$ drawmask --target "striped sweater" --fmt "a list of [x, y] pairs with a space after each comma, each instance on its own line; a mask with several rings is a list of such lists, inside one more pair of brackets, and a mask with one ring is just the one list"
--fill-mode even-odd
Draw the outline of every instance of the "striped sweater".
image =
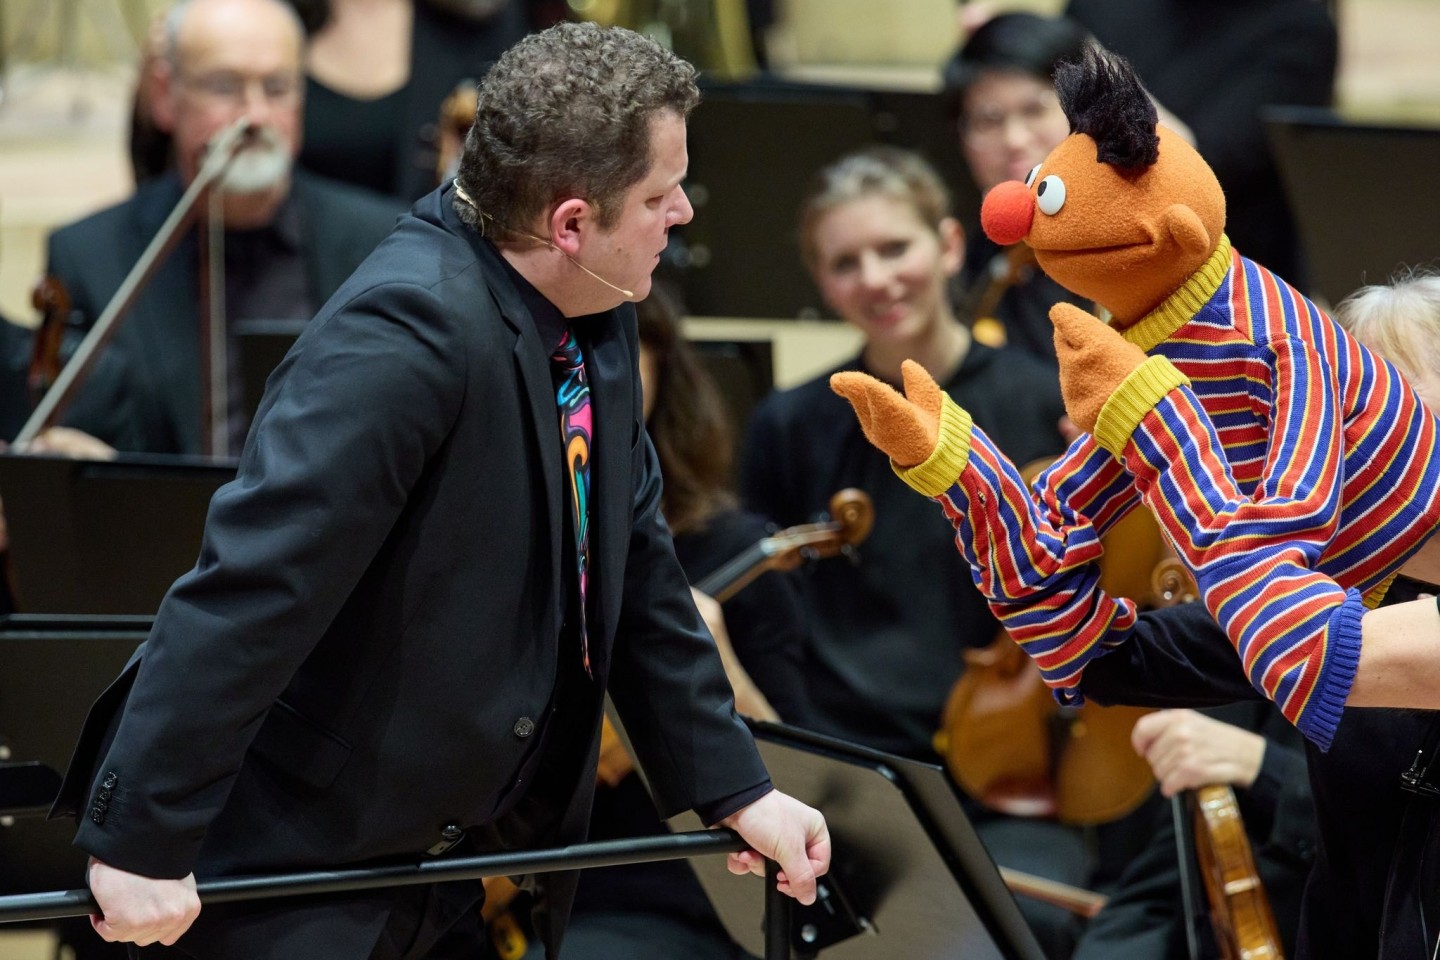
[[1357, 668], [1364, 595], [1378, 599], [1396, 569], [1440, 523], [1440, 467], [1435, 420], [1390, 365], [1354, 341], [1331, 319], [1272, 273], [1233, 252], [1226, 239], [1184, 287], [1123, 335], [1152, 355], [1104, 406], [1094, 436], [1082, 437], [1028, 489], [1014, 468], [959, 407], [942, 410], [940, 444], [926, 462], [897, 474], [943, 507], [981, 590], [1012, 636], [1026, 648], [1062, 701], [1076, 701], [1085, 664], [1128, 639], [1136, 614], [1133, 603], [1108, 596], [1098, 586], [1101, 535], [1144, 499], [1195, 576], [1207, 607], [1235, 644], [1250, 679], [1313, 742], [1326, 749], [1333, 735]]

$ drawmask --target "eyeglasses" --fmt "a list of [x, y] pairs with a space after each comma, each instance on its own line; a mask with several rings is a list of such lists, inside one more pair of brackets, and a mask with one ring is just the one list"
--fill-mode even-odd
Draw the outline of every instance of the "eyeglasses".
[[1002, 140], [1012, 119], [1019, 121], [1028, 132], [1035, 133], [1061, 115], [1058, 99], [1053, 91], [1045, 91], [1008, 110], [996, 105], [986, 105], [966, 115], [962, 123], [961, 136], [971, 146], [992, 146]]
[[263, 98], [270, 103], [277, 106], [291, 104], [297, 100], [300, 92], [300, 81], [297, 73], [278, 73], [261, 76], [247, 75], [232, 71], [219, 71], [197, 76], [181, 76], [181, 83], [206, 99], [229, 104], [244, 104], [253, 85], [258, 85]]

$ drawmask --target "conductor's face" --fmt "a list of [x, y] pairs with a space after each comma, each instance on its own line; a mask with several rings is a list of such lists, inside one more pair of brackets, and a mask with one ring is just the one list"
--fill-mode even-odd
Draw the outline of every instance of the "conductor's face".
[[690, 222], [694, 212], [682, 185], [688, 169], [685, 120], [676, 113], [663, 109], [650, 122], [651, 167], [644, 178], [625, 193], [620, 217], [613, 227], [598, 236], [592, 250], [586, 250], [580, 262], [606, 280], [633, 293], [633, 300], [644, 299], [649, 293], [652, 274], [666, 245], [670, 227]]
[[299, 147], [303, 96], [300, 28], [294, 17], [276, 0], [194, 0], [180, 24], [171, 60], [158, 65], [156, 123], [173, 135], [178, 169], [188, 185], [204, 161], [207, 145], [216, 134], [242, 117], [253, 125], [253, 136], [237, 155], [221, 185], [227, 193], [246, 194], [288, 189], [290, 166]]

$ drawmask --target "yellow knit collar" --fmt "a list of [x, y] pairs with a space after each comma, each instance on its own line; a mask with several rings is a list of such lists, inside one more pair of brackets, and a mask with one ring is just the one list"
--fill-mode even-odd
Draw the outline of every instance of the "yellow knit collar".
[[1230, 267], [1232, 258], [1230, 241], [1223, 233], [1216, 249], [1208, 259], [1186, 282], [1155, 309], [1131, 326], [1120, 331], [1125, 339], [1147, 352], [1166, 340], [1194, 317], [1216, 292]]

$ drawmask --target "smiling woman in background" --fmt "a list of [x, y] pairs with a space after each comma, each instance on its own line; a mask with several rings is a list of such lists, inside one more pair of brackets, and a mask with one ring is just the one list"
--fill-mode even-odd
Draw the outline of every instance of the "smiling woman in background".
[[[947, 696], [963, 669], [965, 646], [988, 646], [999, 630], [946, 526], [934, 523], [933, 504], [915, 495], [894, 475], [887, 458], [866, 441], [847, 403], [830, 390], [827, 374], [764, 400], [752, 417], [741, 474], [746, 504], [784, 526], [812, 521], [836, 491], [852, 486], [868, 493], [875, 504], [875, 523], [855, 562], [811, 564], [794, 574], [811, 617], [805, 672], [814, 727], [821, 732], [901, 755], [939, 763], [932, 742]], [[847, 155], [820, 171], [799, 211], [799, 240], [804, 259], [827, 306], [864, 335], [863, 351], [844, 365], [898, 383], [902, 359], [913, 358], [996, 435], [1011, 457], [1023, 463], [1064, 449], [1056, 426], [1063, 412], [1056, 373], [1041, 361], [1013, 349], [996, 349], [974, 341], [949, 300], [949, 287], [964, 257], [964, 238], [940, 178], [918, 155], [879, 146]], [[1086, 880], [1087, 860], [1080, 832], [1052, 823], [997, 816], [972, 804], [968, 808], [997, 863], [1077, 884]], [[1021, 906], [1052, 958], [1068, 954], [1070, 920], [1056, 909], [1025, 902]]]

